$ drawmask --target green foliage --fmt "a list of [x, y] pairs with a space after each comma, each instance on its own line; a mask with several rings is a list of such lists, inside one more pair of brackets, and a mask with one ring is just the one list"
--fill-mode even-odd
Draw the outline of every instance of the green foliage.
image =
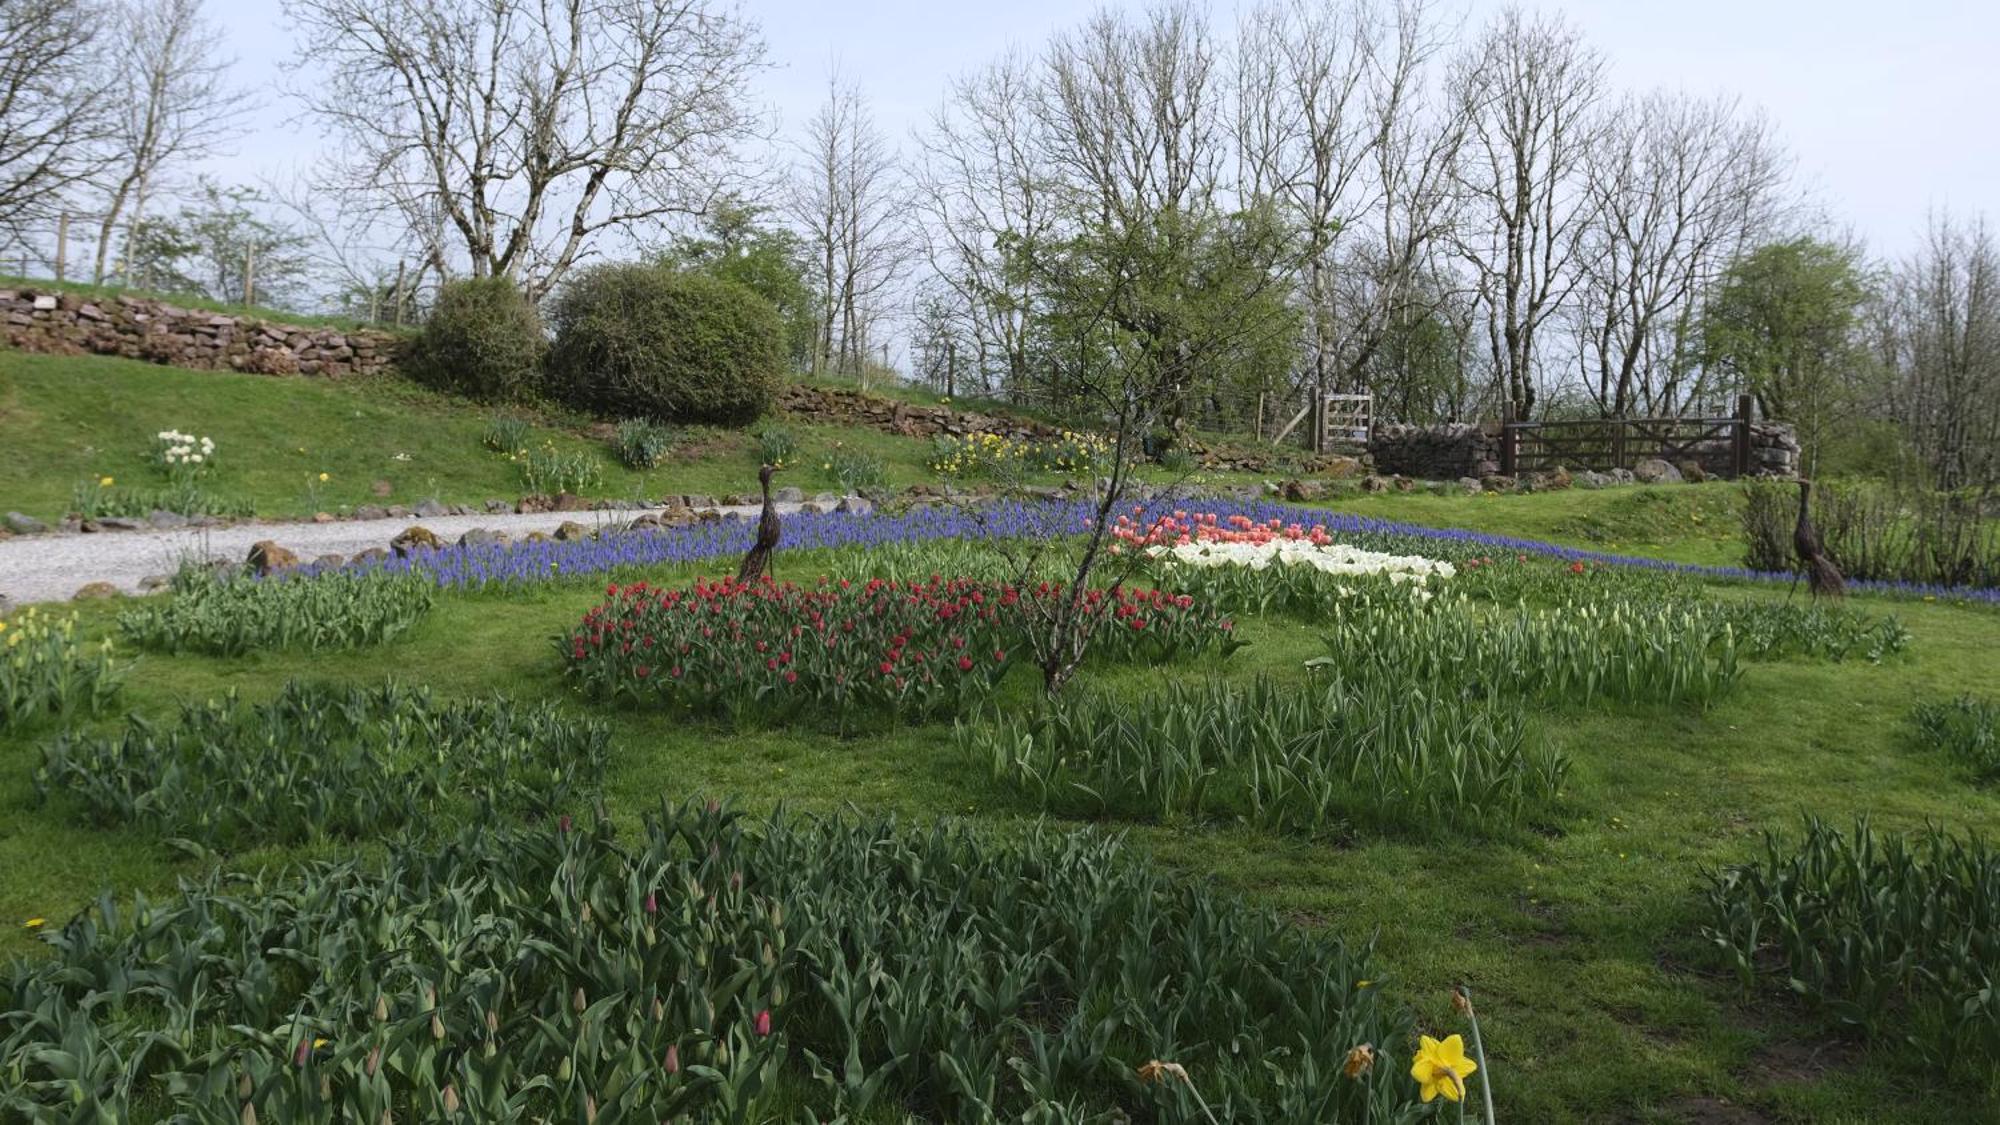
[[873, 490], [886, 487], [887, 475], [881, 459], [868, 451], [846, 447], [843, 443], [837, 442], [822, 464], [822, 469], [845, 494], [853, 494], [865, 489]]
[[2000, 1066], [2000, 883], [2000, 853], [1979, 837], [1959, 838], [1934, 829], [1914, 836], [1876, 831], [1863, 819], [1850, 835], [1810, 817], [1803, 840], [1792, 844], [1767, 833], [1762, 858], [1712, 874], [1707, 894], [1710, 922], [1704, 932], [1737, 972], [1747, 992], [1764, 975], [1778, 970], [1798, 996], [1868, 1036], [1913, 1047], [1942, 1077], [1976, 1081]]
[[1114, 451], [1111, 441], [1099, 435], [1063, 430], [1057, 437], [1028, 443], [1026, 457], [1030, 467], [1044, 471], [1079, 474], [1089, 474], [1108, 466]]
[[957, 727], [960, 748], [990, 763], [994, 777], [1037, 798], [1042, 807], [1095, 816], [1152, 817], [1164, 822], [1223, 817], [1283, 832], [1327, 835], [1355, 825], [1423, 833], [1481, 825], [1514, 825], [1556, 798], [1569, 765], [1567, 758], [1529, 741], [1520, 712], [1470, 700], [1455, 688], [1382, 676], [1290, 691], [1265, 678], [1245, 688], [1219, 682], [1177, 686], [1139, 700], [1099, 693], [1070, 694], [1023, 722], [1011, 715]]
[[1912, 711], [1911, 720], [1918, 743], [1922, 748], [1949, 756], [1970, 770], [1978, 781], [1985, 783], [2000, 781], [2000, 703], [1990, 699], [1979, 699], [1968, 695], [1953, 700], [1920, 704]]
[[294, 227], [270, 219], [269, 200], [248, 186], [225, 186], [204, 176], [192, 197], [173, 214], [139, 220], [128, 245], [123, 281], [129, 286], [146, 290], [188, 295], [232, 306], [245, 304], [245, 280], [251, 282], [257, 302], [280, 308], [308, 299], [313, 267], [312, 240]]
[[[1976, 493], [1904, 489], [1860, 481], [1821, 482], [1813, 489], [1811, 515], [1825, 551], [1847, 578], [1943, 586], [2000, 587], [2000, 526], [1986, 512], [1987, 499]], [[1786, 571], [1797, 569], [1792, 540], [1797, 512], [1797, 485], [1787, 482], [1760, 481], [1745, 483], [1742, 522], [1746, 566], [1757, 570]]]
[[783, 325], [784, 353], [794, 370], [809, 367], [820, 313], [818, 297], [808, 279], [804, 248], [797, 235], [783, 226], [761, 223], [762, 209], [728, 201], [711, 209], [704, 218], [700, 235], [675, 239], [663, 256], [663, 263], [670, 268], [696, 272], [743, 286], [769, 302], [777, 312]]
[[516, 400], [531, 397], [538, 391], [547, 339], [539, 316], [531, 302], [504, 276], [453, 280], [444, 285], [418, 339], [411, 345], [399, 366], [414, 379], [434, 389], [486, 401]]
[[255, 513], [249, 504], [213, 493], [191, 480], [181, 480], [158, 488], [146, 488], [105, 485], [101, 479], [78, 481], [73, 487], [68, 512], [85, 519], [110, 517], [144, 519], [157, 510], [188, 516], [246, 517]]
[[77, 640], [74, 616], [55, 617], [31, 606], [11, 616], [0, 615], [0, 733], [21, 729], [46, 721], [100, 714], [115, 698], [128, 668], [113, 664], [110, 642], [89, 646]]
[[772, 423], [766, 423], [755, 432], [756, 456], [760, 465], [769, 465], [777, 469], [789, 468], [798, 463], [800, 456], [798, 439], [790, 428]]
[[122, 614], [118, 623], [124, 637], [143, 648], [170, 653], [194, 652], [218, 656], [237, 656], [249, 651], [280, 649], [315, 651], [354, 648], [388, 643], [418, 622], [432, 608], [435, 586], [420, 576], [335, 571], [315, 576], [219, 579], [200, 577], [177, 582], [175, 596]]
[[552, 441], [545, 441], [541, 445], [519, 451], [512, 458], [519, 467], [522, 485], [528, 493], [536, 495], [579, 494], [598, 485], [602, 479], [602, 463], [588, 451], [559, 449]]
[[629, 469], [642, 470], [654, 468], [662, 462], [680, 438], [678, 431], [645, 419], [627, 419], [619, 422], [611, 442], [612, 451], [619, 463]]
[[715, 809], [665, 809], [625, 843], [611, 829], [473, 832], [445, 846], [398, 845], [382, 863], [321, 863], [278, 875], [207, 877], [168, 902], [103, 900], [48, 938], [51, 956], [15, 963], [0, 992], [0, 1111], [18, 1117], [294, 1121], [541, 1120], [765, 1122], [778, 1120], [1199, 1121], [1186, 1084], [1139, 1082], [1134, 1062], [1164, 1056], [1186, 1067], [1223, 1120], [1245, 1124], [1417, 1119], [1416, 1090], [1398, 1066], [1380, 1064], [1356, 1080], [1341, 1073], [1351, 1046], [1397, 1050], [1415, 1034], [1407, 1015], [1383, 1003], [1371, 949], [1304, 930], [1195, 881], [1149, 870], [1100, 837], [1032, 831], [1003, 844], [950, 825], [919, 832], [880, 822], [781, 820], [758, 825]]
[[1893, 614], [1878, 617], [1845, 607], [1832, 607], [1816, 603], [1747, 600], [1709, 603], [1702, 608], [1719, 629], [1728, 628], [1739, 654], [1748, 659], [1773, 659], [1789, 656], [1815, 656], [1838, 661], [1857, 654], [1873, 664], [1907, 649], [1911, 635]]
[[1581, 705], [1604, 699], [1627, 703], [1710, 703], [1732, 689], [1740, 677], [1737, 649], [1726, 631], [1720, 636], [1700, 610], [1623, 601], [1587, 602], [1555, 611], [1531, 608], [1481, 614], [1459, 596], [1420, 597], [1403, 588], [1356, 587], [1355, 595], [1338, 601], [1329, 620], [1328, 655], [1319, 662], [1344, 674], [1401, 677], [1488, 694], [1526, 697], [1550, 703]]
[[435, 701], [429, 691], [390, 684], [373, 690], [292, 681], [270, 703], [245, 705], [235, 695], [184, 708], [177, 726], [162, 729], [135, 716], [119, 736], [66, 733], [45, 745], [34, 780], [38, 797], [78, 801], [89, 820], [100, 825], [133, 825], [216, 849], [365, 837], [455, 823], [476, 811], [483, 820], [499, 813], [545, 816], [596, 793], [606, 764], [608, 737], [601, 725], [565, 718], [551, 707], [518, 705], [501, 698], [457, 704]]
[[522, 453], [529, 448], [534, 429], [526, 420], [512, 415], [496, 415], [489, 421], [481, 439], [482, 446], [488, 450], [512, 456]]
[[604, 265], [578, 272], [553, 301], [549, 316], [555, 337], [548, 361], [551, 393], [581, 408], [604, 414], [658, 418], [684, 422], [745, 423], [766, 412], [773, 400], [784, 366], [784, 337], [778, 314], [767, 301], [741, 285], [709, 276], [638, 265]]

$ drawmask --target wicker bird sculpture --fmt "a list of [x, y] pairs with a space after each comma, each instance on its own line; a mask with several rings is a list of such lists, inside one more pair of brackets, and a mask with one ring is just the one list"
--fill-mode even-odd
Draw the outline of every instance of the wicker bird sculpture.
[[1814, 597], [1840, 598], [1845, 594], [1845, 583], [1842, 575], [1824, 551], [1819, 535], [1811, 520], [1809, 509], [1812, 484], [1809, 480], [1801, 479], [1798, 515], [1794, 533], [1794, 546], [1799, 564], [1805, 574], [1809, 589]]
[[781, 524], [773, 502], [771, 484], [774, 467], [766, 463], [760, 470], [759, 477], [762, 493], [762, 505], [755, 542], [742, 561], [737, 578], [739, 583], [748, 583], [765, 576], [769, 571], [771, 558], [781, 539]]

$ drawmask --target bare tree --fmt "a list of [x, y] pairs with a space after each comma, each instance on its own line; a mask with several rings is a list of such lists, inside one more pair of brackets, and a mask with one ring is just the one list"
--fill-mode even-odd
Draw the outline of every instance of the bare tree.
[[93, 282], [102, 283], [118, 225], [123, 219], [129, 232], [140, 224], [148, 198], [166, 186], [162, 180], [176, 163], [193, 163], [215, 153], [237, 133], [247, 94], [230, 87], [225, 78], [231, 62], [213, 55], [217, 31], [203, 16], [201, 0], [120, 0], [114, 16], [114, 63], [117, 97], [108, 144], [107, 196], [100, 222], [93, 272]]
[[514, 276], [532, 298], [545, 293], [604, 240], [679, 214], [698, 213], [729, 189], [737, 144], [753, 134], [759, 120], [748, 102], [747, 81], [763, 62], [764, 47], [752, 22], [722, 0], [288, 0], [285, 7], [299, 26], [302, 57], [324, 77], [298, 94], [309, 112], [342, 136], [349, 153], [339, 187], [374, 201], [418, 239], [431, 235], [430, 216], [441, 215], [447, 244], [432, 248], [439, 260], [465, 263], [474, 276]]
[[104, 166], [101, 145], [111, 122], [96, 86], [101, 76], [103, 11], [90, 0], [8, 0], [0, 5], [0, 247], [16, 245], [60, 211], [73, 189], [80, 187]]
[[1892, 376], [1892, 406], [1934, 488], [2000, 487], [2000, 245], [1983, 219], [1968, 221], [1940, 213], [1932, 217], [1924, 244], [1896, 268], [1890, 281], [1884, 348]]
[[1547, 322], [1564, 308], [1576, 280], [1576, 257], [1592, 204], [1580, 174], [1600, 123], [1597, 108], [1603, 94], [1602, 61], [1574, 29], [1555, 17], [1531, 17], [1511, 8], [1495, 19], [1460, 59], [1453, 85], [1454, 102], [1466, 126], [1466, 142], [1459, 147], [1456, 174], [1465, 208], [1455, 236], [1485, 306], [1488, 346], [1515, 413], [1526, 417], [1537, 399], [1537, 337]]
[[974, 353], [966, 358], [970, 368], [1006, 387], [1019, 388], [1027, 382], [1033, 294], [1023, 273], [1007, 268], [1012, 248], [1039, 244], [1049, 234], [1054, 217], [1051, 170], [1034, 107], [1039, 78], [1030, 60], [1018, 53], [1010, 53], [981, 71], [952, 82], [944, 103], [920, 138], [912, 199], [921, 218], [921, 247], [934, 272], [964, 311]]
[[1590, 218], [1584, 229], [1577, 296], [1578, 352], [1586, 391], [1606, 416], [1677, 411], [1691, 390], [1681, 379], [1692, 368], [1698, 300], [1755, 233], [1770, 226], [1786, 169], [1762, 117], [1742, 115], [1732, 99], [1698, 100], [1679, 94], [1655, 93], [1626, 100], [1608, 115], [1597, 146], [1586, 163]]
[[826, 102], [808, 123], [794, 184], [793, 212], [807, 231], [814, 258], [822, 316], [813, 362], [814, 373], [836, 372], [866, 378], [870, 323], [882, 313], [887, 291], [908, 248], [904, 220], [906, 201], [898, 157], [876, 125], [859, 87], [830, 75]]

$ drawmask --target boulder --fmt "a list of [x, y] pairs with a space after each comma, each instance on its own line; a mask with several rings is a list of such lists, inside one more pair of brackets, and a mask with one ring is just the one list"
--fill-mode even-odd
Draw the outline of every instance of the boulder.
[[1690, 483], [1703, 483], [1707, 478], [1707, 474], [1700, 462], [1690, 459], [1680, 461], [1678, 468], [1684, 480]]
[[534, 530], [528, 533], [524, 538], [524, 542], [529, 543], [545, 543], [551, 541], [550, 535], [544, 531]]
[[435, 533], [420, 525], [412, 525], [397, 535], [390, 543], [390, 549], [399, 557], [407, 557], [418, 551], [433, 551], [441, 549], [444, 545], [442, 541]]
[[497, 499], [490, 499], [485, 502], [484, 511], [488, 514], [505, 514], [510, 513], [514, 510], [514, 506], [505, 500]]
[[102, 581], [95, 581], [87, 584], [77, 590], [72, 599], [78, 601], [113, 598], [120, 596], [120, 591], [113, 583]]
[[512, 540], [505, 532], [484, 528], [475, 528], [464, 533], [457, 542], [460, 547], [485, 547], [506, 545]]
[[446, 506], [433, 499], [422, 502], [415, 508], [415, 513], [418, 518], [436, 519], [448, 516], [451, 512]]
[[148, 518], [148, 523], [152, 528], [168, 530], [186, 527], [190, 521], [185, 515], [161, 509], [153, 511]]
[[1293, 479], [1287, 481], [1281, 486], [1280, 494], [1287, 502], [1302, 503], [1317, 500], [1323, 496], [1326, 488], [1320, 482]]
[[563, 492], [556, 495], [553, 499], [551, 510], [558, 512], [571, 512], [586, 511], [590, 509], [590, 502], [584, 498], [570, 492]]
[[834, 510], [838, 512], [862, 516], [869, 515], [874, 509], [872, 502], [864, 498], [856, 496], [843, 499]]
[[788, 486], [776, 489], [773, 494], [774, 500], [781, 503], [802, 503], [805, 498], [801, 488]]
[[1375, 475], [1370, 475], [1363, 478], [1360, 483], [1362, 491], [1370, 493], [1380, 493], [1388, 491], [1391, 486], [1389, 479]]
[[390, 553], [382, 548], [366, 548], [353, 556], [350, 562], [354, 564], [370, 564], [385, 561], [390, 558]]
[[339, 568], [345, 565], [346, 561], [345, 557], [337, 553], [328, 553], [317, 556], [313, 561], [313, 567], [320, 570], [329, 570]]
[[554, 534], [555, 540], [563, 542], [576, 542], [590, 538], [592, 534], [591, 530], [579, 522], [566, 520], [560, 524]]
[[1671, 464], [1661, 459], [1654, 458], [1640, 461], [1633, 467], [1632, 474], [1638, 482], [1647, 484], [1670, 483], [1680, 483], [1683, 479], [1681, 472]]
[[1565, 468], [1559, 466], [1542, 475], [1537, 487], [1541, 490], [1561, 490], [1571, 488], [1575, 482], [1571, 473]]
[[332, 514], [324, 511], [320, 511], [315, 513], [312, 517], [312, 522], [316, 524], [326, 524], [334, 522], [335, 518]]
[[8, 511], [0, 520], [8, 530], [16, 534], [38, 534], [48, 531], [48, 527], [44, 522], [16, 511]]
[[827, 509], [817, 502], [813, 501], [807, 501], [799, 504], [797, 510], [797, 514], [822, 514]]
[[1469, 494], [1477, 494], [1483, 491], [1484, 487], [1480, 479], [1473, 477], [1460, 477], [1456, 483], [1460, 490]]
[[1613, 478], [1605, 474], [1589, 470], [1582, 470], [1573, 477], [1573, 483], [1575, 487], [1588, 490], [1597, 490], [1610, 486], [1616, 482]]
[[1335, 480], [1347, 480], [1361, 474], [1364, 468], [1364, 461], [1357, 457], [1343, 455], [1329, 455], [1322, 458], [1321, 474]]
[[353, 517], [358, 520], [378, 520], [390, 518], [388, 509], [377, 505], [359, 505], [353, 511]]
[[99, 531], [124, 531], [143, 530], [149, 528], [149, 523], [144, 520], [126, 517], [100, 517], [92, 521], [87, 521], [95, 524], [95, 529]]
[[300, 566], [300, 560], [295, 553], [271, 540], [262, 540], [253, 544], [246, 558], [246, 566], [259, 575], [267, 575], [278, 571], [289, 570]]
[[172, 583], [172, 576], [155, 574], [142, 577], [138, 584], [138, 589], [143, 593], [151, 593], [170, 587]]
[[1489, 474], [1481, 480], [1483, 490], [1490, 492], [1509, 493], [1517, 491], [1519, 483], [1516, 477], [1502, 474]]

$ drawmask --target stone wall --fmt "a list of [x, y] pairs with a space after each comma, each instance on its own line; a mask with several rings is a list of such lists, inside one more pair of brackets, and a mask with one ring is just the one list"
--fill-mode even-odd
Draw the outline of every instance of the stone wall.
[[1059, 428], [1024, 418], [1006, 418], [942, 406], [927, 406], [879, 396], [855, 390], [789, 382], [780, 389], [777, 405], [786, 412], [809, 417], [813, 421], [865, 427], [912, 437], [960, 436], [991, 433], [1024, 442], [1059, 437]]
[[392, 365], [401, 338], [384, 332], [309, 327], [178, 307], [159, 300], [124, 296], [96, 296], [25, 286], [0, 290], [0, 339], [19, 350], [45, 353], [113, 355], [188, 368], [234, 370], [273, 375], [296, 374], [335, 377], [380, 372]]
[[1433, 426], [1393, 423], [1378, 425], [1370, 435], [1368, 450], [1377, 473], [1432, 480], [1450, 480], [1485, 477], [1499, 472], [1500, 440], [1498, 424], [1453, 423]]

